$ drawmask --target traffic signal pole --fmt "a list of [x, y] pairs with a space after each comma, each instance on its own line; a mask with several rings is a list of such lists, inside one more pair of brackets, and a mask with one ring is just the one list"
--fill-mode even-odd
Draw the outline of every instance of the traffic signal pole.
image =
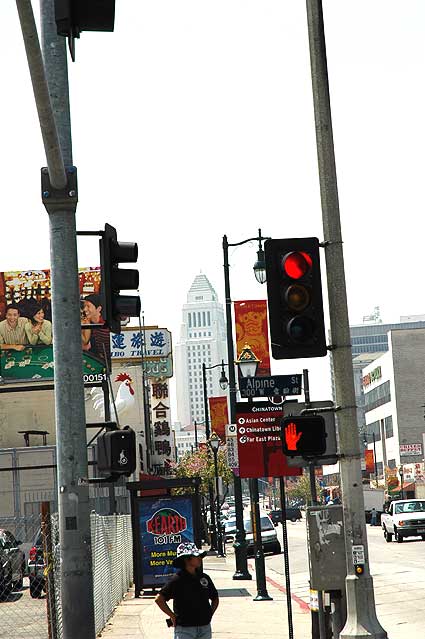
[[72, 158], [65, 39], [57, 37], [53, 13], [53, 0], [41, 0], [41, 15], [44, 63], [42, 57], [34, 17], [30, 0], [16, 0], [46, 155], [48, 168], [42, 169], [42, 182], [43, 200], [49, 215], [50, 232], [54, 363], [56, 439], [58, 467], [58, 495], [60, 538], [60, 560], [63, 639], [95, 639], [88, 472], [83, 380], [82, 373], [82, 355], [75, 216], [77, 200], [76, 169], [72, 165]]
[[[317, 149], [322, 209], [332, 344], [331, 344], [335, 382], [336, 402], [341, 408], [338, 414], [338, 427], [340, 451], [340, 471], [343, 501], [347, 574], [346, 581], [347, 607], [347, 620], [339, 639], [386, 639], [387, 633], [380, 625], [376, 615], [372, 577], [370, 576], [360, 459], [360, 449], [357, 422], [348, 313], [337, 182], [332, 126], [322, 5], [322, 0], [306, 0]], [[354, 555], [364, 555], [363, 574], [356, 573]]]

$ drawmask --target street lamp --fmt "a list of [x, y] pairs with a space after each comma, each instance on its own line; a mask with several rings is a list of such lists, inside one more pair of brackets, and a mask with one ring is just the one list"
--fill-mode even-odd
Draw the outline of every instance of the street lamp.
[[[221, 364], [217, 364], [212, 366], [206, 366], [205, 362], [202, 363], [203, 390], [204, 410], [204, 417], [206, 440], [209, 441], [211, 434], [209, 421], [208, 398], [207, 390], [206, 371], [221, 367], [221, 374], [219, 382], [220, 386], [224, 391], [227, 387], [228, 383], [224, 368], [227, 364], [222, 360]], [[210, 514], [210, 522], [212, 530], [211, 539], [211, 546], [210, 550], [217, 550], [218, 546], [218, 542], [216, 534], [216, 525], [213, 498], [213, 488], [210, 481], [208, 486], [209, 490]]]
[[404, 479], [404, 468], [403, 464], [401, 464], [398, 469], [398, 470], [400, 477], [400, 493], [401, 499], [404, 499], [403, 485]]
[[216, 486], [216, 537], [218, 542], [217, 551], [217, 557], [224, 557], [223, 546], [222, 531], [220, 523], [220, 510], [219, 487], [218, 462], [218, 451], [221, 443], [220, 439], [214, 431], [208, 441], [208, 443], [213, 453], [214, 461], [215, 480]]
[[259, 235], [258, 239], [259, 243], [259, 248], [257, 252], [257, 260], [255, 263], [253, 268], [255, 276], [257, 280], [260, 284], [264, 284], [266, 281], [266, 269], [265, 256], [264, 251], [262, 247], [262, 240], [267, 238], [262, 238], [261, 233], [261, 229], [259, 229]]
[[243, 377], [255, 377], [259, 363], [262, 362], [256, 356], [249, 345], [246, 343], [239, 357], [236, 362]]
[[[235, 425], [236, 421], [236, 382], [235, 369], [233, 363], [235, 359], [234, 352], [232, 318], [232, 302], [230, 288], [229, 259], [229, 247], [233, 247], [240, 246], [252, 241], [258, 241], [259, 249], [258, 248], [256, 267], [254, 271], [257, 281], [261, 282], [262, 277], [259, 265], [263, 261], [262, 248], [262, 241], [269, 238], [265, 238], [261, 236], [261, 229], [258, 236], [236, 243], [229, 243], [226, 235], [223, 236], [224, 279], [225, 285], [226, 320], [227, 346], [229, 369], [228, 373], [229, 381], [230, 423]], [[236, 519], [235, 552], [236, 570], [233, 576], [234, 580], [252, 579], [252, 575], [248, 572], [247, 555], [247, 547], [243, 519], [243, 513], [242, 490], [241, 480], [238, 476], [234, 475], [234, 486]]]

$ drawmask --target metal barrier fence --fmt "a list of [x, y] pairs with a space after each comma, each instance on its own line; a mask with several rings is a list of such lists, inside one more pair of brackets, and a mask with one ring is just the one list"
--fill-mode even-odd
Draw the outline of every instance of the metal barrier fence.
[[[34, 514], [23, 517], [0, 517], [0, 639], [62, 639], [59, 558], [60, 551], [57, 513], [49, 516], [43, 508], [43, 514]], [[132, 583], [132, 546], [131, 519], [129, 515], [111, 515], [103, 516], [92, 512], [91, 518], [93, 577], [96, 633], [101, 631]]]

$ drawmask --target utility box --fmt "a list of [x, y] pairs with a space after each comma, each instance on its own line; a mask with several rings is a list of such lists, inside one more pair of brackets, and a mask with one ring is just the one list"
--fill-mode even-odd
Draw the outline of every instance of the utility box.
[[345, 590], [346, 567], [344, 526], [342, 506], [338, 505], [330, 506], [308, 506], [306, 515], [311, 581], [311, 589], [324, 591], [335, 590]]

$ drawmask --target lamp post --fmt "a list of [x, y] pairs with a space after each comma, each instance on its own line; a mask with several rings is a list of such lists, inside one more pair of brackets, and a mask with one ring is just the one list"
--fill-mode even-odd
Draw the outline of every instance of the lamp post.
[[[255, 552], [255, 565], [257, 588], [257, 594], [253, 601], [272, 600], [267, 591], [266, 582], [264, 551], [262, 542], [261, 527], [261, 522], [259, 500], [258, 478], [251, 478], [249, 481], [250, 485], [251, 507], [251, 515]], [[256, 356], [249, 345], [245, 344], [236, 362], [243, 377], [255, 377], [260, 360]]]
[[[254, 266], [254, 273], [258, 282], [265, 283], [265, 266], [264, 255], [262, 247], [262, 241], [269, 238], [262, 237], [260, 228], [258, 236], [236, 243], [229, 243], [226, 235], [223, 236], [224, 277], [225, 287], [226, 319], [227, 345], [229, 368], [230, 423], [236, 424], [236, 386], [235, 371], [233, 363], [235, 358], [234, 353], [232, 322], [232, 304], [230, 288], [229, 262], [228, 255], [229, 247], [233, 247], [242, 245], [252, 241], [258, 241], [259, 245], [257, 256], [257, 260]], [[243, 522], [243, 509], [241, 480], [238, 476], [234, 475], [234, 482], [236, 525], [236, 533], [234, 546], [235, 550], [236, 570], [233, 576], [234, 580], [252, 579], [252, 575], [248, 572], [247, 557], [247, 546], [245, 532]]]
[[404, 479], [404, 467], [402, 463], [399, 467], [398, 471], [400, 476], [400, 495], [401, 499], [404, 499], [403, 485]]
[[214, 431], [209, 439], [208, 443], [213, 453], [214, 461], [215, 480], [216, 488], [216, 527], [217, 549], [217, 557], [224, 557], [223, 546], [222, 531], [220, 523], [220, 510], [219, 487], [218, 462], [218, 453], [219, 447], [221, 443], [220, 439]]
[[[220, 365], [206, 366], [204, 361], [202, 364], [203, 389], [204, 411], [204, 417], [206, 440], [209, 441], [211, 434], [209, 421], [208, 398], [207, 390], [206, 373], [207, 370], [211, 370], [221, 366], [221, 374], [219, 382], [220, 386], [224, 391], [227, 387], [228, 383], [224, 368], [226, 365], [223, 359]], [[218, 541], [216, 533], [217, 530], [215, 518], [213, 494], [213, 488], [210, 481], [208, 485], [209, 491], [210, 513], [210, 519], [212, 531], [211, 538], [211, 546], [210, 550], [215, 551], [218, 549]]]

